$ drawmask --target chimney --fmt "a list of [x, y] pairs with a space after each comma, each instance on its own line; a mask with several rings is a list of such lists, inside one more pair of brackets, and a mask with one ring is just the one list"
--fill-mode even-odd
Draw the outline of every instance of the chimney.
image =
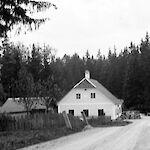
[[86, 79], [90, 79], [90, 73], [87, 69], [85, 72], [85, 77]]

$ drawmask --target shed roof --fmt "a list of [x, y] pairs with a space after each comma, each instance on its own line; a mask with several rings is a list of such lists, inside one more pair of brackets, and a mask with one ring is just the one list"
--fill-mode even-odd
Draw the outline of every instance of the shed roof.
[[[22, 112], [26, 111], [24, 107], [20, 102], [19, 104], [19, 98], [8, 98], [7, 100], [0, 109], [0, 113], [4, 113], [3, 112], [7, 113]], [[39, 103], [37, 103], [36, 100], [32, 108], [35, 109], [33, 108], [38, 109], [44, 109], [45, 107]]]

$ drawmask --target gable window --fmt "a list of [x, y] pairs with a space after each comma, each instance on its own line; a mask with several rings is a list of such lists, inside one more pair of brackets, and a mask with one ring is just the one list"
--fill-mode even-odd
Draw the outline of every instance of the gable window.
[[81, 99], [81, 94], [79, 93], [76, 94], [76, 99]]
[[96, 94], [95, 93], [91, 93], [91, 98], [95, 98], [96, 96]]

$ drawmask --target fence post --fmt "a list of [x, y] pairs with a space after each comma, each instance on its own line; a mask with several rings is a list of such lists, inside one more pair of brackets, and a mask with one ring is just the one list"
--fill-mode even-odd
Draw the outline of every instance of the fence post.
[[68, 116], [65, 110], [64, 112], [63, 110], [62, 115], [63, 113], [63, 117], [65, 121], [66, 127], [72, 129], [72, 125], [71, 124]]
[[16, 130], [15, 125], [16, 122], [15, 117], [12, 117], [12, 130]]
[[89, 125], [88, 121], [84, 112], [83, 110], [81, 113], [84, 121], [86, 124], [87, 125]]

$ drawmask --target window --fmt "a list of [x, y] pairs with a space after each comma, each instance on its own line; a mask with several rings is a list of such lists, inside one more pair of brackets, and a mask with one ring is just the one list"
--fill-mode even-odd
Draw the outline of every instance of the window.
[[86, 117], [90, 116], [89, 115], [89, 113], [88, 109], [86, 109], [82, 111], [84, 112]]
[[69, 114], [73, 115], [74, 117], [74, 110], [69, 110]]
[[81, 94], [77, 93], [76, 95], [76, 99], [81, 99]]
[[98, 109], [98, 116], [102, 116], [105, 115], [104, 110], [102, 109]]
[[91, 93], [91, 98], [95, 98], [96, 96], [96, 94], [95, 93]]

